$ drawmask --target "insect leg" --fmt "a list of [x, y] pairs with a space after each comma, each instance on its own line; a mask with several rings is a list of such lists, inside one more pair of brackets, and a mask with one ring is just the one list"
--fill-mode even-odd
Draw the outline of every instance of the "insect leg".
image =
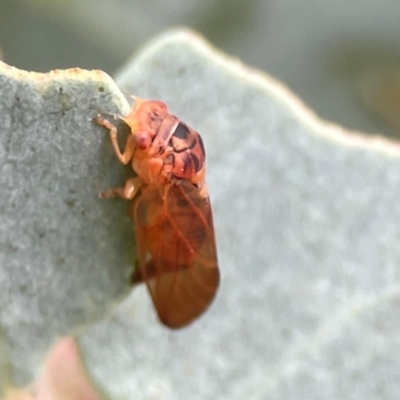
[[125, 147], [125, 151], [121, 152], [118, 142], [117, 135], [117, 129], [115, 125], [114, 125], [108, 120], [98, 115], [95, 119], [96, 122], [101, 125], [108, 129], [110, 133], [110, 137], [114, 151], [117, 157], [121, 163], [125, 165], [132, 159], [135, 147], [134, 137], [131, 135], [128, 136]]
[[142, 272], [140, 268], [140, 265], [138, 260], [136, 260], [134, 269], [130, 277], [129, 282], [132, 285], [134, 285], [145, 282]]
[[106, 198], [119, 197], [126, 200], [130, 200], [134, 198], [138, 192], [142, 184], [141, 180], [137, 177], [128, 179], [124, 187], [114, 188], [100, 193], [100, 198]]

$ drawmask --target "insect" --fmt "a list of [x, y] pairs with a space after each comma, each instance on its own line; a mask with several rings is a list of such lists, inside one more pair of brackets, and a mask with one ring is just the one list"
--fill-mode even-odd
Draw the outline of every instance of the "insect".
[[183, 327], [197, 318], [208, 308], [215, 296], [219, 285], [219, 273], [211, 208], [205, 178], [205, 153], [202, 139], [198, 133], [169, 112], [167, 106], [160, 101], [136, 99], [129, 115], [119, 118], [129, 126], [131, 131], [127, 138], [124, 150], [120, 149], [117, 138], [117, 128], [108, 120], [97, 115], [96, 122], [109, 130], [112, 145], [117, 158], [123, 164], [131, 163], [133, 169], [138, 175], [127, 180], [124, 187], [111, 189], [101, 194], [104, 198], [119, 197], [132, 201], [131, 213], [134, 220], [138, 252], [138, 264], [131, 278], [131, 284], [145, 282], [161, 322], [172, 329]]

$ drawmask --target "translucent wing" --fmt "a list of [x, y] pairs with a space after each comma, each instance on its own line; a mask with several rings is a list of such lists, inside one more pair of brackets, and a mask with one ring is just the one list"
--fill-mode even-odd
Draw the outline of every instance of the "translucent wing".
[[170, 328], [179, 328], [190, 323], [206, 310], [215, 296], [219, 283], [219, 272], [217, 262], [216, 249], [211, 209], [209, 200], [201, 197], [197, 188], [188, 181], [182, 181], [178, 183], [172, 183], [165, 186], [151, 185], [146, 188], [135, 203], [134, 210], [139, 259], [139, 266], [133, 278], [135, 282], [146, 282], [160, 320]]

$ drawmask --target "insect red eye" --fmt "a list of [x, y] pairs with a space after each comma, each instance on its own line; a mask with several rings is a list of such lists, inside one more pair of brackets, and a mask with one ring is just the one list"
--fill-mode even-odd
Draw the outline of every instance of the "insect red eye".
[[151, 144], [151, 138], [149, 134], [145, 132], [141, 132], [136, 134], [135, 135], [135, 142], [137, 147], [141, 150], [145, 150], [149, 148]]

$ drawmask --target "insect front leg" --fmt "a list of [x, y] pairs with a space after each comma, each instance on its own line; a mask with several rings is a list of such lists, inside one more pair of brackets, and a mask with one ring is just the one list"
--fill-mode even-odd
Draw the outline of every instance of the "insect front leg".
[[134, 198], [137, 194], [139, 190], [142, 185], [142, 181], [137, 177], [128, 179], [124, 187], [114, 188], [100, 193], [100, 198], [106, 198], [119, 197], [126, 200], [130, 200]]
[[169, 148], [167, 148], [161, 158], [162, 160], [162, 175], [169, 180], [171, 177], [172, 172], [174, 164], [174, 158], [175, 158], [173, 150]]
[[104, 118], [99, 115], [95, 118], [96, 122], [101, 125], [108, 129], [110, 133], [110, 137], [114, 151], [118, 159], [122, 164], [126, 165], [132, 158], [134, 153], [135, 147], [134, 137], [131, 135], [128, 136], [125, 146], [125, 151], [121, 152], [118, 142], [117, 134], [118, 136], [117, 127], [108, 120]]

